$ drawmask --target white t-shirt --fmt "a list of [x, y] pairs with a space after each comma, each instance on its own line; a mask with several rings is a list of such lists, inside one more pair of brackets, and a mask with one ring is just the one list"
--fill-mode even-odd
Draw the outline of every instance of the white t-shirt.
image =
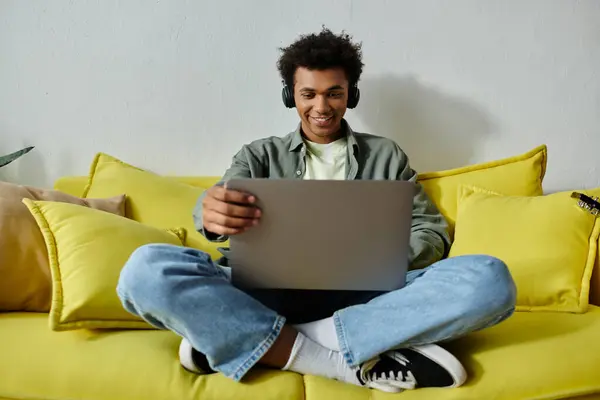
[[305, 161], [306, 161], [306, 170], [303, 179], [329, 179], [342, 180], [346, 179], [347, 142], [347, 138], [343, 137], [329, 144], [321, 144], [308, 141], [305, 141], [307, 149]]

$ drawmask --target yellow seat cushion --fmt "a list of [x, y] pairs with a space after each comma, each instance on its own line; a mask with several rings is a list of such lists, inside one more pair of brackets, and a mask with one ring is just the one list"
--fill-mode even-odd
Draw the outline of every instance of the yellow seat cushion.
[[[503, 260], [509, 268], [517, 286], [517, 311], [550, 311], [583, 312], [588, 308], [590, 281], [596, 257], [597, 244], [600, 233], [600, 219], [578, 206], [578, 200], [571, 197], [571, 191], [533, 197], [515, 196], [502, 196], [479, 188], [463, 187], [459, 193], [455, 238], [448, 257], [470, 254], [487, 254]], [[581, 191], [591, 196], [600, 194], [600, 189]]]
[[177, 359], [178, 337], [169, 331], [148, 330], [142, 331], [87, 331], [53, 332], [46, 328], [46, 315], [24, 313], [0, 314], [0, 398], [15, 399], [45, 399], [86, 398], [99, 400], [230, 399], [240, 400], [249, 399], [366, 400], [403, 399], [470, 400], [561, 399], [600, 393], [600, 307], [591, 307], [586, 314], [552, 313], [518, 313], [496, 326], [466, 336], [445, 346], [465, 365], [469, 377], [464, 386], [454, 389], [425, 388], [394, 395], [358, 387], [319, 377], [256, 368], [242, 383], [236, 383], [219, 374], [198, 376], [181, 368]]
[[438, 388], [424, 388], [393, 395], [350, 386], [323, 378], [310, 376], [305, 379], [307, 399], [379, 400], [396, 398], [404, 400], [473, 400], [492, 399], [496, 400], [537, 399], [571, 399], [600, 392], [600, 308], [592, 306], [586, 314], [552, 313], [517, 313], [505, 321], [491, 328], [474, 333], [445, 345], [464, 365], [469, 377], [464, 386], [452, 389]]
[[504, 159], [472, 165], [456, 169], [418, 174], [418, 181], [423, 187], [425, 191], [447, 220], [451, 237], [453, 236], [457, 210], [457, 196], [459, 188], [463, 185], [472, 185], [508, 195], [523, 196], [538, 196], [543, 194], [542, 184], [546, 169], [547, 159], [547, 147], [542, 145], [524, 154]]
[[185, 231], [179, 230], [172, 232], [157, 229], [120, 216], [73, 204], [25, 199], [23, 201], [34, 217], [42, 233], [47, 248], [52, 278], [52, 303], [50, 311], [50, 328], [56, 330], [66, 330], [88, 328], [150, 328], [149, 324], [129, 313], [124, 309], [116, 293], [116, 289], [121, 269], [133, 251], [144, 244], [163, 243], [182, 245], [185, 238]]
[[83, 193], [83, 197], [111, 197], [102, 194], [113, 193], [123, 193], [127, 195], [126, 212], [127, 217], [139, 222], [159, 228], [166, 229], [176, 226], [185, 228], [188, 233], [186, 241], [187, 246], [199, 249], [208, 253], [214, 258], [221, 257], [217, 247], [226, 246], [226, 243], [211, 243], [195, 230], [192, 212], [200, 195], [213, 184], [212, 179], [194, 180], [198, 183], [206, 182], [205, 187], [188, 185], [185, 178], [177, 180], [149, 172], [126, 163], [112, 156], [102, 153], [98, 153], [93, 162], [87, 184]]
[[82, 330], [63, 332], [54, 332], [46, 328], [47, 315], [40, 314], [14, 313], [0, 315], [0, 398], [25, 400], [56, 399], [134, 400], [182, 400], [186, 399], [219, 400], [300, 400], [304, 398], [302, 377], [294, 373], [263, 370], [250, 373], [248, 382], [235, 383], [221, 374], [197, 375], [183, 369], [178, 362], [178, 347], [181, 339], [171, 331], [144, 330], [92, 331]]

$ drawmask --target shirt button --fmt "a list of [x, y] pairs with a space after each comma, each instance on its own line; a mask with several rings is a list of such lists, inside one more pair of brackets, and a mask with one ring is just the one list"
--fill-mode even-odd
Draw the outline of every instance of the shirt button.
[[296, 173], [299, 177], [301, 174], [301, 170], [297, 170]]

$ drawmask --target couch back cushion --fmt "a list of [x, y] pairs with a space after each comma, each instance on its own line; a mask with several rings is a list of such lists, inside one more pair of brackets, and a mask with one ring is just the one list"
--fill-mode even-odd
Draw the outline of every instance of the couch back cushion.
[[[600, 234], [600, 219], [578, 206], [570, 191], [549, 194], [541, 196], [504, 196], [480, 188], [464, 186], [461, 191], [454, 241], [448, 257], [472, 254], [486, 254], [503, 260], [508, 267], [515, 282], [517, 295], [516, 303], [517, 311], [555, 311], [583, 313], [587, 311], [590, 297], [589, 283], [596, 259], [598, 239]], [[599, 189], [582, 191], [587, 196], [599, 196]]]
[[[506, 195], [523, 196], [537, 196], [543, 194], [542, 183], [545, 174], [547, 162], [547, 146], [541, 145], [523, 154], [504, 159], [472, 165], [445, 171], [429, 172], [420, 174], [418, 179], [429, 196], [449, 222], [451, 236], [453, 232], [457, 213], [457, 203], [459, 188], [464, 184], [477, 186]], [[64, 177], [58, 179], [55, 184], [55, 188], [77, 196], [82, 196], [89, 182], [89, 177]], [[165, 177], [195, 187], [205, 189], [219, 181], [220, 176], [171, 176]], [[591, 302], [600, 306], [600, 255], [592, 278], [591, 289]], [[216, 256], [216, 246], [212, 246], [209, 250], [212, 256]], [[226, 246], [228, 243], [221, 243], [220, 246]], [[189, 212], [191, 218], [192, 208]]]
[[191, 180], [193, 185], [186, 183], [186, 179], [172, 179], [137, 167], [104, 153], [98, 153], [93, 162], [87, 184], [82, 194], [83, 198], [96, 197], [107, 197], [119, 193], [125, 193], [127, 197], [125, 211], [126, 217], [147, 225], [162, 229], [169, 229], [175, 227], [185, 228], [188, 233], [185, 245], [194, 248], [207, 252], [214, 258], [222, 257], [218, 248], [227, 244], [209, 242], [196, 230], [192, 212], [201, 194], [208, 188], [214, 184], [214, 179], [201, 177]]
[[52, 278], [52, 303], [49, 315], [50, 328], [57, 331], [84, 329], [118, 329], [151, 328], [149, 324], [125, 310], [117, 294], [117, 287], [122, 268], [135, 250], [142, 245], [160, 243], [181, 246], [185, 239], [185, 231], [181, 229], [161, 230], [130, 219], [93, 209], [65, 203], [24, 199], [23, 201], [36, 222], [44, 238], [48, 253]]
[[4, 182], [0, 183], [0, 311], [15, 311], [48, 312], [51, 304], [51, 291], [52, 287], [47, 250], [43, 237], [34, 219], [22, 201], [23, 199], [42, 200], [72, 204], [95, 209], [120, 216], [124, 215], [125, 196], [121, 194], [110, 198], [100, 199], [85, 199], [58, 191], [50, 190]]
[[457, 213], [457, 203], [459, 196], [459, 191], [462, 185], [468, 185], [475, 186], [506, 195], [511, 196], [538, 196], [543, 194], [542, 182], [545, 175], [547, 160], [547, 146], [541, 145], [523, 154], [507, 158], [483, 163], [476, 164], [450, 170], [421, 173], [418, 177], [418, 181], [446, 219], [449, 226], [449, 235], [453, 237]]

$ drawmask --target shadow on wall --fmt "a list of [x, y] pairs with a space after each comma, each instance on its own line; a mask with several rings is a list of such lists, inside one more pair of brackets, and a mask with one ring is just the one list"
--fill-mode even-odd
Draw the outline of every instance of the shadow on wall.
[[474, 156], [477, 152], [479, 147], [494, 130], [494, 124], [486, 111], [465, 99], [449, 95], [439, 91], [435, 87], [426, 86], [411, 76], [382, 75], [377, 77], [366, 77], [360, 81], [361, 97], [360, 104], [354, 111], [367, 128], [369, 133], [388, 137], [396, 141], [409, 157], [413, 168], [420, 172], [449, 169], [471, 164]]
[[[0, 169], [0, 181], [4, 181], [13, 183], [40, 187], [44, 187], [48, 186], [46, 168], [42, 154], [40, 153], [40, 149], [36, 147], [32, 151], [10, 164]], [[20, 146], [11, 146], [11, 149], [15, 148], [18, 149], [25, 147], [27, 145], [22, 145]], [[0, 146], [0, 150], [8, 147], [6, 146]]]
[[16, 161], [15, 164], [16, 174], [14, 182], [16, 183], [40, 187], [47, 187], [48, 185], [47, 167], [44, 160], [44, 157], [41, 152], [41, 148], [36, 147], [36, 148], [21, 159]]

